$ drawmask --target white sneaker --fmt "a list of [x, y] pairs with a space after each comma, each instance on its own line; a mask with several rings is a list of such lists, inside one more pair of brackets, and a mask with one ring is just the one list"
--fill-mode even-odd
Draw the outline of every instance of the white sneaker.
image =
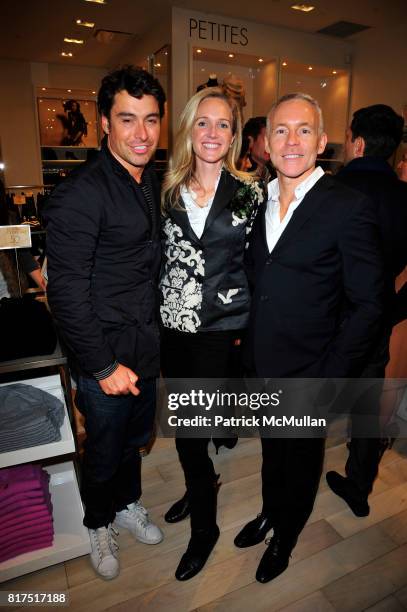
[[88, 530], [89, 532], [92, 550], [90, 554], [91, 563], [96, 572], [104, 579], [109, 580], [118, 576], [120, 568], [117, 553], [119, 547], [112, 534], [119, 535], [110, 523], [107, 528], [103, 527]]
[[147, 510], [138, 502], [128, 504], [128, 508], [116, 513], [115, 524], [120, 527], [127, 529], [131, 532], [136, 539], [143, 543], [150, 544], [157, 544], [163, 540], [163, 533], [158, 527], [149, 520]]

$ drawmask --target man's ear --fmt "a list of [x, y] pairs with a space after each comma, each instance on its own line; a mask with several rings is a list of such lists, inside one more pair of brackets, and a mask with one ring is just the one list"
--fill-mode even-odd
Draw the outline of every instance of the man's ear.
[[361, 136], [357, 136], [353, 142], [355, 157], [363, 157], [366, 146], [365, 139]]
[[250, 152], [253, 146], [254, 142], [254, 141], [253, 137], [250, 135], [248, 136], [249, 146], [249, 150]]
[[322, 154], [324, 152], [327, 142], [327, 134], [323, 132], [320, 136], [319, 138], [318, 149], [318, 155]]
[[106, 116], [102, 115], [101, 120], [102, 124], [102, 128], [105, 133], [105, 134], [109, 134], [110, 128], [109, 120]]
[[268, 134], [266, 133], [264, 137], [265, 139], [265, 151], [270, 155], [271, 153], [269, 143]]

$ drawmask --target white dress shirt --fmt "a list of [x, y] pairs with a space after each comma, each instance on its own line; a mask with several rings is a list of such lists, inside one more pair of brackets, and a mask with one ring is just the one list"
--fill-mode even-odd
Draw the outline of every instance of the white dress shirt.
[[189, 221], [192, 228], [197, 237], [200, 239], [203, 233], [206, 220], [211, 208], [216, 192], [220, 177], [219, 173], [215, 186], [215, 190], [213, 195], [203, 207], [198, 205], [195, 200], [196, 195], [192, 189], [186, 187], [185, 185], [181, 187], [180, 194], [184, 203], [188, 216]]
[[268, 184], [268, 198], [265, 216], [266, 230], [266, 236], [269, 252], [272, 252], [275, 246], [291, 219], [295, 210], [301, 203], [307, 193], [325, 173], [319, 165], [308, 177], [295, 188], [294, 198], [290, 204], [286, 213], [282, 221], [280, 221], [280, 203], [279, 199], [280, 195], [279, 184], [277, 178], [272, 181]]

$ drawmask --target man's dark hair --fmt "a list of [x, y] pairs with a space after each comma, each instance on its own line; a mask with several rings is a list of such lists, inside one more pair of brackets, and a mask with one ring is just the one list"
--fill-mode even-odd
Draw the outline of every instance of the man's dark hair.
[[353, 141], [359, 136], [363, 138], [365, 142], [364, 156], [370, 156], [388, 159], [400, 144], [403, 133], [403, 118], [399, 115], [389, 106], [381, 104], [377, 104], [357, 110], [354, 114], [350, 127]]
[[152, 95], [158, 102], [160, 118], [164, 115], [164, 106], [166, 99], [164, 91], [158, 80], [142, 68], [130, 65], [126, 65], [121, 68], [111, 72], [103, 78], [98, 94], [97, 104], [100, 114], [109, 118], [114, 99], [115, 94], [126, 90], [128, 94], [139, 99], [145, 95]]
[[242, 144], [241, 153], [240, 157], [244, 157], [247, 153], [249, 149], [249, 136], [256, 140], [260, 133], [262, 129], [266, 127], [267, 121], [265, 116], [259, 116], [257, 117], [252, 117], [246, 122], [242, 131]]

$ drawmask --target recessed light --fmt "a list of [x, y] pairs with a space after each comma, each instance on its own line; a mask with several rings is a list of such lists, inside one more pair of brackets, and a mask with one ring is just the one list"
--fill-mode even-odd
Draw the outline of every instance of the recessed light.
[[310, 12], [315, 9], [315, 6], [304, 4], [295, 4], [290, 7], [294, 10], [296, 10], [307, 13]]
[[105, 4], [107, 3], [106, 0], [86, 0], [84, 1], [91, 2], [99, 4]]
[[332, 72], [333, 75], [337, 74], [337, 72], [338, 71], [334, 70]]
[[44, 87], [40, 88], [43, 90], [41, 91], [46, 91], [46, 88]]
[[73, 56], [72, 52], [63, 52], [65, 51], [61, 52], [61, 56], [66, 57], [73, 57]]
[[313, 67], [312, 66], [308, 66], [308, 70], [311, 71], [313, 70]]
[[200, 54], [201, 52], [202, 54], [202, 49], [196, 49], [196, 53]]
[[283, 67], [287, 66], [287, 62], [283, 61], [285, 62], [282, 62], [282, 66], [285, 66]]
[[92, 91], [92, 94], [96, 94], [96, 91]]
[[155, 66], [153, 67], [157, 67], [157, 68], [161, 67], [161, 63], [157, 63], [153, 65]]
[[71, 89], [67, 89], [67, 92], [70, 93], [71, 93], [72, 90]]
[[82, 21], [81, 19], [77, 19], [76, 22], [76, 24], [81, 26], [84, 27], [89, 28], [93, 28], [95, 25], [95, 23], [93, 22]]
[[264, 60], [263, 58], [258, 58], [258, 62], [262, 63]]
[[234, 58], [235, 57], [233, 53], [229, 53], [228, 56], [230, 58]]
[[64, 42], [75, 44], [82, 44], [85, 42], [81, 39], [77, 39], [65, 37], [64, 40]]

